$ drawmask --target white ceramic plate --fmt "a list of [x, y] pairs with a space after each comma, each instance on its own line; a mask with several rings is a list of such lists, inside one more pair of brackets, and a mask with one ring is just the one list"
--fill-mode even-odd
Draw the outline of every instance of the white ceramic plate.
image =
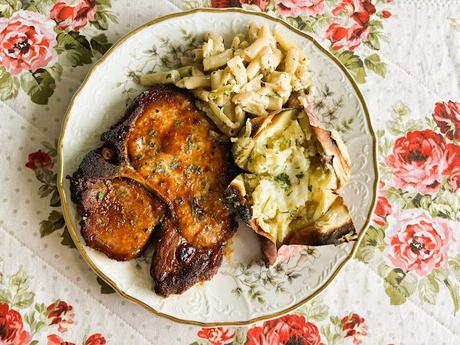
[[128, 103], [142, 90], [134, 81], [134, 76], [155, 68], [166, 69], [175, 63], [182, 50], [190, 48], [206, 31], [215, 31], [227, 39], [246, 29], [250, 22], [267, 23], [272, 27], [280, 23], [285, 35], [303, 49], [310, 58], [316, 93], [316, 113], [327, 126], [335, 127], [342, 134], [352, 158], [352, 178], [345, 190], [345, 199], [350, 207], [354, 223], [361, 237], [370, 219], [376, 198], [377, 173], [376, 158], [376, 141], [363, 98], [355, 83], [342, 65], [309, 36], [267, 15], [233, 9], [220, 10], [208, 9], [175, 14], [155, 20], [133, 31], [118, 42], [93, 68], [70, 104], [63, 126], [59, 148], [60, 160], [59, 185], [67, 226], [82, 255], [94, 270], [123, 296], [142, 305], [157, 314], [182, 322], [198, 324], [244, 324], [282, 314], [306, 302], [326, 287], [355, 251], [359, 241], [338, 246], [328, 246], [306, 249], [296, 256], [269, 269], [260, 264], [259, 244], [252, 231], [242, 224], [232, 242], [232, 255], [226, 258], [217, 275], [210, 281], [195, 286], [181, 295], [163, 298], [152, 292], [152, 280], [149, 274], [150, 255], [128, 262], [117, 262], [86, 246], [81, 238], [76, 208], [70, 201], [69, 184], [65, 177], [76, 170], [83, 156], [91, 149], [100, 146], [99, 135], [122, 117]]

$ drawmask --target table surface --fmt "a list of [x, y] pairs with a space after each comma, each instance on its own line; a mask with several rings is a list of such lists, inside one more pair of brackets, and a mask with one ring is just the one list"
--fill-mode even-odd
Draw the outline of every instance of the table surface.
[[[226, 0], [168, 1], [90, 0], [59, 2], [55, 0], [5, 1], [0, 3], [0, 138], [0, 163], [4, 168], [0, 172], [0, 343], [13, 344], [131, 344], [423, 344], [460, 344], [460, 128], [460, 0]], [[245, 327], [203, 329], [162, 319], [123, 299], [93, 273], [73, 246], [63, 220], [56, 184], [56, 143], [67, 104], [90, 67], [114, 41], [142, 23], [165, 14], [200, 7], [242, 6], [256, 8], [285, 19], [293, 25], [312, 34], [328, 49], [334, 52], [355, 77], [366, 99], [379, 140], [380, 189], [376, 213], [356, 256], [319, 297], [287, 316]], [[28, 35], [30, 46], [23, 47], [24, 32]]]

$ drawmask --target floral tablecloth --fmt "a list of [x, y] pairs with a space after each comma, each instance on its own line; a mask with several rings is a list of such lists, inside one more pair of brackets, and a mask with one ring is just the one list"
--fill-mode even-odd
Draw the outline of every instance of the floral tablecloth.
[[[460, 0], [201, 0], [193, 1], [65, 0], [0, 0], [0, 163], [0, 344], [210, 344], [215, 345], [318, 344], [460, 344]], [[200, 6], [207, 7], [244, 7], [270, 13], [313, 35], [347, 67], [360, 85], [367, 101], [379, 141], [381, 182], [378, 203], [372, 223], [355, 258], [321, 295], [290, 315], [245, 327], [203, 328], [179, 324], [154, 316], [142, 308], [124, 300], [92, 272], [75, 249], [65, 226], [56, 185], [56, 141], [67, 104], [89, 68], [120, 36], [147, 21], [166, 14]], [[332, 110], [341, 104], [324, 104]]]

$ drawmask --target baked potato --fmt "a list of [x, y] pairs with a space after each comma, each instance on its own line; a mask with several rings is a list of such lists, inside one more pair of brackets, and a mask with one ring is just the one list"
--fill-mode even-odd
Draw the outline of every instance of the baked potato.
[[244, 171], [231, 182], [226, 192], [226, 200], [237, 212], [246, 224], [262, 237], [261, 245], [267, 264], [275, 262], [277, 250], [282, 246], [297, 244], [315, 246], [319, 245], [334, 244], [353, 239], [356, 232], [348, 209], [341, 195], [342, 189], [350, 179], [350, 161], [346, 147], [339, 135], [336, 131], [323, 128], [317, 119], [308, 111], [301, 109], [287, 109], [266, 117], [260, 117], [247, 121], [237, 138], [233, 139], [232, 151], [236, 164]]

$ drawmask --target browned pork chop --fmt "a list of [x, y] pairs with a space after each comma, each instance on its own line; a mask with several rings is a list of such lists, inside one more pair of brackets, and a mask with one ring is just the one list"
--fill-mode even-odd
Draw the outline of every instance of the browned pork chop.
[[[227, 241], [236, 230], [237, 225], [230, 211], [222, 200], [225, 189], [235, 175], [228, 143], [223, 143], [215, 127], [204, 114], [196, 109], [190, 97], [182, 91], [172, 86], [156, 86], [138, 96], [122, 120], [102, 135], [103, 147], [96, 152], [88, 153], [87, 161], [94, 160], [96, 154], [103, 158], [103, 163], [88, 164], [84, 170], [77, 171], [71, 179], [73, 200], [81, 205], [88, 202], [78, 192], [86, 179], [104, 175], [104, 178], [121, 178], [134, 180], [145, 188], [146, 192], [159, 197], [166, 206], [168, 219], [163, 227], [153, 256], [151, 272], [155, 282], [155, 292], [165, 296], [174, 293], [179, 293], [200, 281], [208, 279], [215, 274], [222, 261], [223, 249]], [[84, 218], [81, 225], [88, 227], [88, 223]]]

